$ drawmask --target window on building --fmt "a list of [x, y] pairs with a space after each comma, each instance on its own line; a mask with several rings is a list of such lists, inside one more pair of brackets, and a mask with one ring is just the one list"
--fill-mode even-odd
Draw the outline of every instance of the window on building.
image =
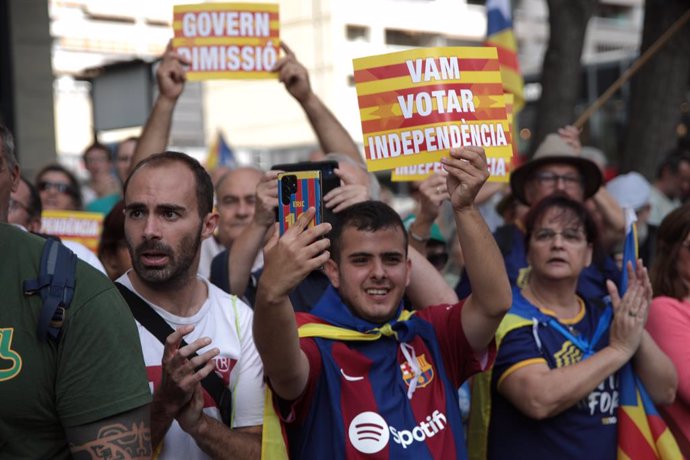
[[369, 42], [370, 31], [369, 27], [365, 26], [353, 25], [346, 25], [346, 35], [348, 41], [362, 41]]

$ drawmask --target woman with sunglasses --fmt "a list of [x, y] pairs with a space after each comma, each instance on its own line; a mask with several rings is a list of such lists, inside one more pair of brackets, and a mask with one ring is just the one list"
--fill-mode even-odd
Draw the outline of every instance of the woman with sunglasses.
[[661, 413], [675, 437], [684, 456], [690, 459], [690, 354], [687, 349], [690, 344], [690, 205], [684, 205], [667, 215], [658, 228], [655, 257], [651, 272], [651, 279], [655, 297], [650, 308], [650, 315], [646, 328], [662, 349], [672, 360], [679, 375], [679, 385], [676, 399], [672, 405], [662, 408]]
[[82, 198], [79, 184], [75, 177], [69, 170], [58, 164], [52, 164], [43, 168], [36, 177], [35, 185], [39, 192], [41, 198], [41, 202], [44, 210], [82, 210]]
[[613, 282], [607, 283], [613, 306], [596, 299], [583, 299], [576, 291], [578, 275], [591, 261], [597, 226], [583, 205], [563, 195], [552, 195], [533, 206], [526, 218], [526, 249], [530, 270], [522, 288], [516, 287], [513, 292], [513, 305], [497, 334], [498, 352], [491, 378], [491, 414], [488, 435], [488, 459], [569, 459], [610, 460], [616, 458], [617, 442], [618, 370], [630, 361], [656, 403], [668, 404], [674, 399], [677, 381], [672, 363], [644, 330], [652, 290], [646, 270], [641, 263], [628, 267], [629, 283], [627, 291], [621, 298]]

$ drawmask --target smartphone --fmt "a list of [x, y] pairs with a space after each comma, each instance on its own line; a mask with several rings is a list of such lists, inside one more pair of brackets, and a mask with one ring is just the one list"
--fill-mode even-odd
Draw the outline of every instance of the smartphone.
[[[321, 179], [321, 192], [323, 197], [332, 190], [340, 186], [340, 178], [336, 175], [334, 170], [338, 167], [338, 162], [330, 160], [329, 161], [307, 162], [300, 162], [288, 164], [281, 164], [275, 165], [270, 169], [275, 170], [279, 170], [287, 172], [308, 171], [319, 171]], [[334, 215], [331, 210], [323, 208], [323, 222], [334, 223]]]
[[287, 229], [294, 225], [298, 217], [312, 207], [316, 208], [316, 213], [314, 219], [309, 223], [309, 227], [322, 223], [323, 205], [321, 191], [321, 176], [320, 171], [296, 171], [294, 172], [286, 172], [278, 174], [278, 218], [280, 235], [283, 235]]

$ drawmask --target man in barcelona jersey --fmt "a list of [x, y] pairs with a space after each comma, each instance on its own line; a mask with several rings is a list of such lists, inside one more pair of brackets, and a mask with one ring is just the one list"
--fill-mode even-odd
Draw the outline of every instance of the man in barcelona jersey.
[[[265, 251], [265, 268], [258, 288], [253, 326], [255, 340], [273, 396], [273, 406], [284, 428], [271, 431], [270, 423], [264, 422], [264, 458], [278, 458], [281, 432], [288, 448], [282, 451], [294, 459], [334, 458], [339, 459], [389, 458], [393, 459], [466, 458], [456, 389], [469, 376], [490, 366], [495, 356], [494, 334], [511, 301], [510, 287], [499, 250], [473, 201], [488, 176], [484, 151], [477, 147], [451, 150], [451, 156], [443, 160], [460, 241], [474, 289], [473, 294], [460, 304], [433, 306], [414, 313], [402, 309], [401, 299], [411, 278], [422, 275], [412, 271], [408, 255], [407, 234], [398, 214], [383, 203], [370, 201], [356, 204], [343, 211], [332, 228], [328, 222], [306, 229], [315, 211], [306, 212], [279, 240], [270, 242]], [[308, 273], [322, 265], [332, 284], [309, 313], [294, 314], [287, 295]]]

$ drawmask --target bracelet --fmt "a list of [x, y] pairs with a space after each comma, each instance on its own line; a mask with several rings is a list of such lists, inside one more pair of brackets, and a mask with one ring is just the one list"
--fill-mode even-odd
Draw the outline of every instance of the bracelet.
[[425, 237], [420, 236], [413, 232], [411, 228], [410, 228], [408, 232], [411, 238], [416, 241], [421, 243], [425, 243], [429, 240], [429, 236]]

